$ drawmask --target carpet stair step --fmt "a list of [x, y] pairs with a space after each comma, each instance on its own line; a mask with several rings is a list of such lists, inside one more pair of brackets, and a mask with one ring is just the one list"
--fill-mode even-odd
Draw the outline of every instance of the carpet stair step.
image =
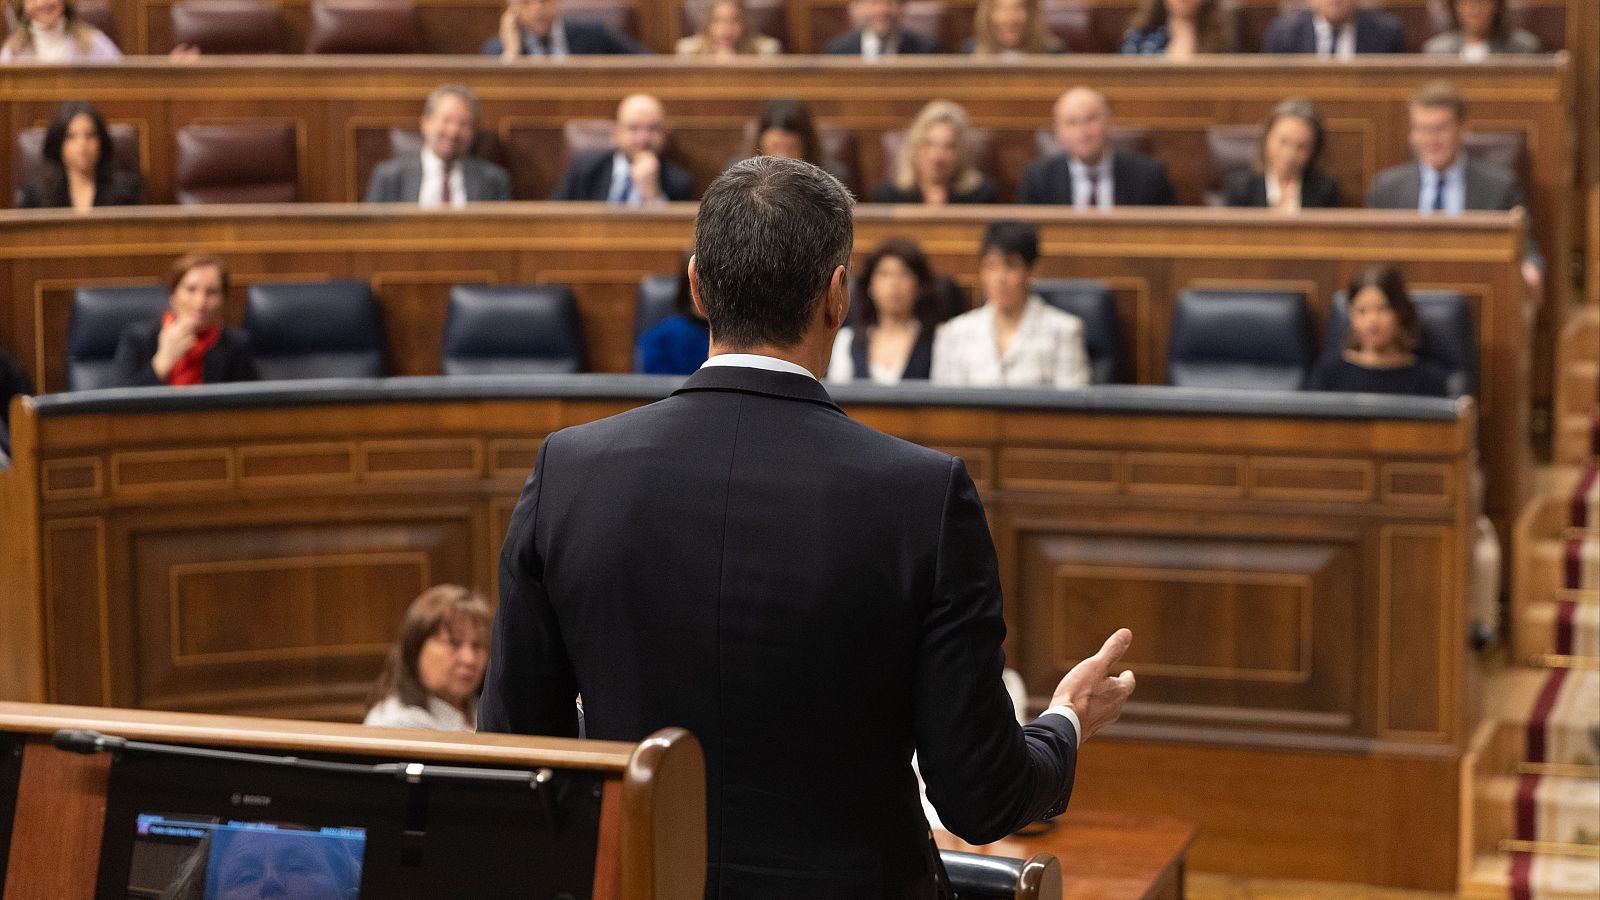
[[1477, 857], [1461, 888], [1461, 896], [1473, 898], [1527, 898], [1531, 900], [1593, 900], [1600, 891], [1600, 867], [1591, 860], [1569, 857], [1522, 853], [1494, 853]]
[[1529, 664], [1553, 654], [1582, 657], [1600, 658], [1600, 602], [1586, 602], [1587, 598], [1575, 596], [1569, 599], [1531, 603], [1521, 606], [1513, 633], [1514, 659]]
[[1537, 849], [1540, 854], [1600, 860], [1600, 778], [1589, 778], [1522, 775], [1481, 778], [1476, 786], [1474, 842], [1480, 852], [1487, 850], [1505, 852]]

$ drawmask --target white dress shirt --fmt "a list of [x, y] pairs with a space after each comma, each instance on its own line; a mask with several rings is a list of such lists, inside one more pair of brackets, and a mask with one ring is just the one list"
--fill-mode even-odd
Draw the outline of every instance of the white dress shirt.
[[[425, 146], [421, 152], [422, 176], [418, 199], [419, 206], [436, 208], [444, 205], [442, 188], [444, 183], [446, 163]], [[467, 199], [462, 165], [458, 159], [449, 165], [450, 207], [459, 209], [467, 206]]]
[[[1320, 16], [1314, 16], [1313, 23], [1317, 50], [1315, 55], [1322, 56], [1334, 55], [1341, 59], [1352, 59], [1356, 54], [1356, 32], [1354, 16], [1336, 31], [1330, 22]], [[1338, 39], [1336, 55], [1332, 43], [1336, 32]]]
[[1036, 295], [1029, 296], [1017, 329], [1003, 355], [997, 351], [994, 308], [987, 304], [949, 320], [936, 330], [932, 352], [931, 383], [939, 385], [969, 387], [1034, 387], [1079, 388], [1089, 385], [1090, 373], [1081, 320], [1048, 304]]
[[1426, 214], [1435, 212], [1435, 202], [1441, 178], [1444, 184], [1444, 213], [1453, 215], [1462, 213], [1465, 208], [1465, 172], [1466, 158], [1464, 153], [1458, 152], [1452, 164], [1440, 172], [1420, 163], [1421, 185], [1418, 200], [1418, 211]]
[[471, 732], [475, 730], [476, 710], [470, 720], [452, 705], [436, 697], [429, 696], [426, 708], [407, 705], [396, 696], [390, 696], [372, 708], [365, 717], [363, 724], [367, 726], [424, 729], [442, 731]]
[[1068, 157], [1069, 172], [1072, 179], [1074, 208], [1081, 211], [1088, 210], [1089, 187], [1092, 179], [1095, 185], [1096, 208], [1101, 211], [1110, 211], [1114, 206], [1114, 181], [1112, 172], [1114, 153], [1108, 149], [1103, 152], [1100, 164], [1092, 168], [1074, 157]]
[[881, 37], [877, 33], [864, 29], [862, 33], [862, 58], [870, 61], [880, 57], [897, 55], [897, 33], [892, 33], [887, 37]]
[[1303, 181], [1291, 182], [1286, 188], [1277, 176], [1269, 172], [1264, 175], [1265, 188], [1268, 206], [1272, 208], [1278, 208], [1280, 200], [1287, 189], [1289, 195], [1282, 208], [1287, 211], [1299, 211], [1301, 207], [1301, 201]]
[[559, 17], [552, 22], [549, 35], [542, 39], [519, 28], [518, 33], [524, 55], [535, 56], [548, 56], [554, 58], [563, 58], [568, 56], [569, 52], [564, 21]]
[[701, 368], [724, 366], [751, 368], [802, 375], [813, 380], [817, 380], [815, 375], [803, 367], [793, 362], [759, 354], [724, 353], [709, 357]]
[[[853, 328], [845, 325], [838, 333], [834, 342], [830, 364], [826, 374], [826, 380], [830, 383], [851, 383], [857, 376], [852, 350], [854, 335]], [[898, 368], [882, 366], [871, 361], [869, 356], [869, 369], [867, 376], [873, 383], [888, 386], [899, 385], [903, 379], [904, 365]]]

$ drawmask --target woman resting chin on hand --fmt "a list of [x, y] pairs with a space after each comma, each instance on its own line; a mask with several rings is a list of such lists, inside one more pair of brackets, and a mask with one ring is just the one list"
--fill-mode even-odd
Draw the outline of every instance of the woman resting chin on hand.
[[244, 331], [221, 324], [222, 305], [228, 284], [227, 268], [221, 257], [193, 252], [176, 260], [168, 277], [169, 307], [159, 321], [136, 322], [124, 328], [114, 360], [115, 386], [188, 385], [256, 380], [258, 375], [248, 336]]

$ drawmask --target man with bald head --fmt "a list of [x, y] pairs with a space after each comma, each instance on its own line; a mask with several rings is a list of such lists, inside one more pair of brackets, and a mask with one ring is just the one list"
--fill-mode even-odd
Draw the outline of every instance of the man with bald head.
[[651, 95], [635, 94], [624, 98], [618, 107], [613, 129], [613, 149], [579, 154], [574, 157], [551, 199], [603, 201], [616, 206], [637, 207], [672, 201], [692, 200], [695, 192], [693, 178], [686, 170], [662, 159], [668, 136], [664, 107]]
[[1026, 168], [1018, 196], [1019, 203], [1069, 205], [1079, 210], [1108, 211], [1118, 206], [1173, 205], [1176, 199], [1164, 164], [1149, 155], [1118, 151], [1110, 144], [1111, 112], [1108, 100], [1099, 91], [1079, 86], [1064, 93], [1054, 105], [1054, 133], [1063, 151], [1036, 159]]

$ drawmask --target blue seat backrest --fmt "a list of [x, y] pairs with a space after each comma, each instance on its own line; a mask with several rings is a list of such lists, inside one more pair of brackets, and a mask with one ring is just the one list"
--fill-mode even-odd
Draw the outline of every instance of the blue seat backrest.
[[[1420, 345], [1417, 349], [1418, 357], [1437, 366], [1446, 373], [1448, 390], [1452, 396], [1477, 395], [1478, 346], [1475, 316], [1471, 303], [1459, 292], [1440, 290], [1412, 290], [1409, 295], [1417, 310], [1422, 332]], [[1347, 292], [1341, 291], [1334, 296], [1326, 334], [1325, 349], [1338, 348], [1344, 345], [1349, 329]]]
[[1080, 319], [1083, 323], [1085, 343], [1091, 366], [1091, 384], [1115, 383], [1119, 380], [1122, 356], [1120, 326], [1114, 295], [1106, 283], [1096, 279], [1062, 278], [1040, 278], [1033, 281], [1033, 290], [1050, 304]]
[[254, 284], [249, 290], [244, 326], [249, 333], [261, 376], [265, 380], [347, 377], [381, 377], [385, 374], [383, 329], [377, 303], [366, 281], [336, 280], [323, 282]]
[[1177, 298], [1169, 337], [1168, 378], [1172, 385], [1191, 387], [1279, 390], [1302, 389], [1314, 356], [1311, 318], [1303, 292], [1283, 291], [1185, 289]]
[[584, 371], [584, 345], [576, 299], [568, 286], [561, 284], [532, 285], [458, 285], [452, 288], [442, 351], [442, 370], [445, 375], [482, 374], [573, 373]]
[[112, 386], [114, 378], [113, 359], [123, 330], [131, 323], [158, 319], [168, 306], [168, 295], [164, 285], [116, 286], [80, 287], [75, 292], [67, 334], [67, 390], [85, 390]]

